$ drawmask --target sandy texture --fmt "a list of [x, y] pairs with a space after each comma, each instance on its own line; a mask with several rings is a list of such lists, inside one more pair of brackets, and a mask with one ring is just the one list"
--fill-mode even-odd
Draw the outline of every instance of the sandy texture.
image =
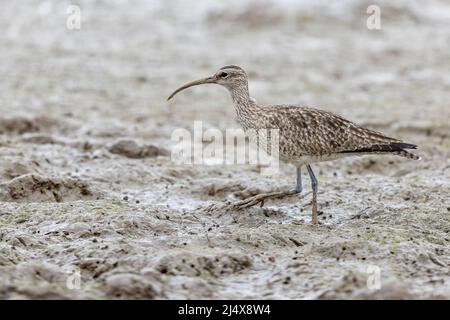
[[[315, 1], [313, 6], [310, 1], [239, 1], [226, 8], [228, 1], [140, 1], [76, 1], [82, 8], [82, 29], [73, 31], [66, 29], [67, 1], [16, 1], [3, 4], [1, 12], [0, 93], [0, 298], [224, 298], [308, 298], [450, 298], [450, 159], [450, 7], [448, 1], [381, 1], [382, 29], [374, 32], [366, 28], [368, 1]], [[320, 226], [310, 226], [310, 196], [277, 200], [240, 211], [225, 209], [222, 204], [262, 192], [293, 189], [296, 169], [284, 164], [277, 176], [261, 176], [256, 166], [184, 166], [170, 161], [171, 133], [176, 128], [192, 128], [194, 120], [203, 120], [203, 126], [222, 129], [237, 127], [230, 96], [219, 86], [196, 87], [166, 103], [165, 97], [182, 83], [208, 75], [225, 64], [239, 64], [249, 72], [251, 95], [262, 103], [297, 103], [336, 112], [358, 123], [419, 145], [423, 161], [409, 161], [399, 157], [379, 156], [345, 159], [313, 166], [319, 179]], [[366, 286], [374, 269], [380, 271], [381, 289]], [[80, 273], [80, 289], [67, 284]], [[309, 180], [304, 176], [305, 193], [310, 191]]]

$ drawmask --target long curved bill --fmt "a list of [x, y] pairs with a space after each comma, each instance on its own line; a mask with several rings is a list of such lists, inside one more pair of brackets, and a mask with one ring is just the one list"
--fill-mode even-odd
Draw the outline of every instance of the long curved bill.
[[215, 79], [212, 77], [208, 77], [206, 78], [190, 82], [180, 87], [173, 92], [167, 99], [167, 101], [169, 100], [179, 92], [190, 87], [199, 85], [204, 84], [211, 83], [215, 83]]

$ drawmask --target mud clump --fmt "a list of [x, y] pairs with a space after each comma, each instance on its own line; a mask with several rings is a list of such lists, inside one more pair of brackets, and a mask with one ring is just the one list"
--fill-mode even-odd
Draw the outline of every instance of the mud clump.
[[11, 202], [58, 202], [73, 201], [83, 199], [94, 199], [99, 197], [98, 192], [93, 192], [87, 183], [82, 181], [70, 178], [66, 178], [48, 177], [35, 174], [25, 174], [5, 183], [0, 184], [0, 201]]
[[36, 172], [38, 166], [30, 161], [0, 161], [0, 181], [4, 182], [29, 173]]
[[[85, 258], [76, 263], [76, 264], [80, 269], [89, 273], [95, 278], [96, 278], [114, 269], [117, 263], [115, 260], [110, 261], [102, 259], [96, 258]], [[80, 236], [84, 236], [82, 235], [91, 232], [87, 229], [85, 229], [79, 225], [78, 226], [72, 225], [71, 228], [73, 233], [75, 231]], [[85, 230], [76, 231], [76, 229], [83, 229]]]
[[28, 133], [23, 135], [22, 140], [22, 141], [26, 143], [39, 144], [54, 144], [61, 143], [51, 136], [33, 133]]
[[160, 273], [172, 275], [201, 276], [207, 276], [218, 277], [239, 272], [252, 266], [252, 261], [248, 256], [239, 254], [229, 254], [217, 256], [202, 256], [184, 253], [162, 257], [156, 268]]
[[344, 242], [340, 242], [324, 244], [316, 247], [315, 249], [315, 253], [328, 258], [335, 258], [337, 261], [342, 260], [351, 260], [366, 256], [371, 254], [376, 251], [372, 246], [368, 245], [362, 246], [359, 242], [355, 241], [346, 241]]
[[242, 190], [246, 190], [246, 185], [239, 183], [216, 180], [210, 183], [198, 187], [193, 189], [193, 194], [206, 195], [209, 197], [226, 198], [230, 194], [240, 195], [242, 192]]
[[[0, 299], [42, 299], [68, 299], [70, 297], [62, 287], [66, 284], [67, 276], [66, 270], [64, 268], [52, 263], [47, 262], [30, 261], [17, 264], [14, 269], [8, 268], [3, 268], [2, 273], [8, 276], [4, 281], [1, 289], [0, 287]], [[35, 283], [37, 281], [41, 281], [39, 286], [26, 285], [26, 283]]]
[[17, 116], [18, 117], [6, 118], [0, 118], [0, 134], [21, 134], [29, 132], [38, 132], [55, 125], [55, 121], [47, 117], [41, 116], [36, 117], [32, 118]]
[[108, 147], [108, 149], [111, 153], [121, 155], [129, 158], [133, 158], [137, 159], [142, 158], [162, 156], [168, 156], [169, 152], [165, 149], [152, 145], [140, 145], [133, 140], [129, 139], [120, 139]]
[[121, 274], [116, 274], [106, 277], [105, 282], [109, 294], [116, 298], [131, 299], [129, 298], [138, 299], [152, 299], [163, 296], [161, 281], [158, 277], [148, 274], [119, 273]]
[[[374, 281], [370, 279], [369, 274], [354, 271], [350, 271], [337, 282], [331, 290], [328, 290], [322, 294], [319, 298], [324, 299], [348, 299], [350, 296], [352, 299], [377, 300], [389, 300], [412, 299], [417, 299], [421, 296], [416, 293], [414, 293], [411, 287], [407, 283], [394, 279], [388, 279], [385, 284], [383, 280], [378, 287], [371, 288], [369, 285]], [[430, 294], [427, 298], [434, 298]]]
[[355, 292], [365, 290], [367, 287], [367, 275], [361, 272], [349, 271], [338, 281], [333, 285], [333, 287], [321, 294], [318, 298], [321, 299], [342, 299], [346, 297]]
[[398, 281], [392, 281], [384, 285], [378, 290], [365, 290], [361, 292], [356, 292], [354, 296], [355, 299], [374, 300], [408, 300], [419, 299], [419, 295], [412, 292], [411, 288], [407, 285]]

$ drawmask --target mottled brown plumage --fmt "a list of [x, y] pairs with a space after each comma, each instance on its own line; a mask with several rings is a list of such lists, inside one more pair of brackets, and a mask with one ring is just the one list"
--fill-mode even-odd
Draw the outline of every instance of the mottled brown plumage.
[[296, 191], [301, 192], [301, 185], [300, 166], [306, 165], [312, 181], [313, 193], [313, 223], [317, 223], [317, 181], [310, 166], [311, 163], [333, 160], [349, 156], [371, 154], [392, 154], [416, 160], [420, 158], [404, 149], [417, 149], [416, 145], [403, 142], [397, 139], [391, 138], [379, 132], [362, 127], [333, 113], [317, 109], [293, 105], [259, 105], [254, 99], [249, 96], [247, 74], [243, 69], [237, 66], [225, 66], [218, 70], [213, 76], [191, 82], [179, 88], [170, 95], [168, 100], [180, 91], [192, 86], [208, 83], [215, 83], [226, 87], [230, 92], [235, 105], [237, 120], [244, 130], [279, 129], [279, 155], [281, 160], [294, 164], [297, 168], [297, 182]]

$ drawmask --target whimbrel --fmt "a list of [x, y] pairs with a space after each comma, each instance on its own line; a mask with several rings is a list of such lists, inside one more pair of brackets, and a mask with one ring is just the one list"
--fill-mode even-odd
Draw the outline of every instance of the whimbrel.
[[421, 158], [405, 150], [408, 149], [417, 149], [416, 145], [404, 142], [358, 125], [333, 113], [317, 109], [293, 105], [260, 105], [249, 95], [247, 74], [241, 67], [231, 65], [220, 68], [213, 76], [187, 83], [176, 90], [169, 96], [167, 100], [171, 99], [174, 95], [183, 90], [190, 87], [203, 84], [219, 84], [228, 89], [234, 102], [238, 123], [246, 130], [264, 130], [279, 129], [279, 156], [281, 160], [296, 165], [296, 184], [294, 192], [299, 194], [302, 190], [301, 175], [301, 167], [305, 165], [310, 177], [313, 193], [312, 206], [312, 224], [318, 224], [317, 200], [318, 182], [311, 167], [311, 163], [333, 160], [344, 157], [372, 154], [392, 154], [416, 160]]

